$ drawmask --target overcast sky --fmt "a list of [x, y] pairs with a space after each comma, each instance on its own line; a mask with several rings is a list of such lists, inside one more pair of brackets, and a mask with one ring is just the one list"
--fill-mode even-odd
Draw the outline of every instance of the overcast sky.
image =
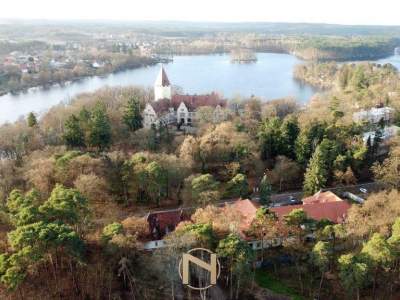
[[224, 22], [237, 21], [296, 22], [308, 22], [348, 24], [400, 25], [400, 0], [0, 0], [0, 18], [47, 19], [98, 19], [121, 20], [172, 20], [195, 21], [220, 21]]

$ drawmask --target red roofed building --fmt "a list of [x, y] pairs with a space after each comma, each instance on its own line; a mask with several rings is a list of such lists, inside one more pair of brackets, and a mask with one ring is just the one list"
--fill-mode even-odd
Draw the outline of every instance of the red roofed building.
[[247, 231], [250, 227], [256, 215], [256, 213], [260, 205], [257, 203], [248, 199], [240, 199], [231, 204], [231, 205], [235, 210], [241, 214], [242, 218], [241, 218], [239, 228], [241, 232]]
[[330, 191], [328, 191], [324, 192], [320, 191], [318, 192], [312, 196], [302, 199], [303, 204], [307, 204], [320, 203], [334, 202], [343, 201], [342, 199], [332, 192]]
[[351, 206], [348, 202], [341, 200], [343, 201], [325, 202], [319, 202], [307, 204], [299, 205], [284, 206], [271, 208], [270, 211], [274, 212], [281, 221], [284, 216], [289, 214], [292, 210], [297, 209], [303, 209], [308, 217], [318, 221], [324, 219], [329, 220], [334, 223], [343, 223], [347, 216], [347, 211]]
[[143, 115], [144, 120], [143, 124], [145, 128], [151, 128], [152, 125], [159, 126], [162, 124], [178, 124], [181, 126], [192, 126], [196, 118], [196, 112], [199, 107], [208, 106], [214, 108], [213, 117], [214, 122], [217, 123], [227, 119], [223, 109], [227, 105], [226, 100], [222, 99], [217, 93], [206, 94], [202, 95], [180, 95], [178, 94], [172, 95], [172, 87], [165, 71], [162, 66], [154, 86], [154, 92], [155, 98], [153, 102], [147, 104], [144, 110]]

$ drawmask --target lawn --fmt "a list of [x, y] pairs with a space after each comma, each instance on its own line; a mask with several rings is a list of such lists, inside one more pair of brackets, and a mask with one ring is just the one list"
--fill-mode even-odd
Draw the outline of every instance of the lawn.
[[292, 298], [292, 300], [304, 300], [303, 296], [298, 295], [295, 290], [287, 286], [281, 281], [276, 278], [272, 275], [265, 271], [261, 270], [257, 270], [256, 273], [256, 281], [260, 287], [262, 287], [268, 289], [277, 294], [288, 296]]

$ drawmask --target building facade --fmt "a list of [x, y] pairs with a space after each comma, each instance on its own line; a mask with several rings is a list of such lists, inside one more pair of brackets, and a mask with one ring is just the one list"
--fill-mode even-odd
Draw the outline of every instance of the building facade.
[[225, 110], [226, 104], [226, 100], [223, 99], [216, 93], [201, 95], [185, 95], [173, 94], [171, 84], [163, 67], [161, 68], [154, 85], [154, 101], [147, 104], [143, 112], [143, 127], [149, 129], [153, 125], [157, 127], [164, 125], [168, 125], [175, 124], [179, 126], [194, 126], [196, 119], [196, 113], [199, 108], [207, 106], [213, 108], [212, 116], [212, 120], [215, 124], [226, 120], [227, 115]]

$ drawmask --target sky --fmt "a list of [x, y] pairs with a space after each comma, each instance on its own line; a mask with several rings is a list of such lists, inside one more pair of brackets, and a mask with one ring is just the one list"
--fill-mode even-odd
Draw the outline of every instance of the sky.
[[254, 0], [0, 0], [0, 18], [7, 19], [52, 19], [63, 20], [67, 19], [102, 20], [130, 20], [134, 21], [149, 20], [207, 21], [234, 22], [256, 22], [260, 21], [267, 22], [296, 22], [317, 23], [375, 25], [400, 25], [400, 0]]

